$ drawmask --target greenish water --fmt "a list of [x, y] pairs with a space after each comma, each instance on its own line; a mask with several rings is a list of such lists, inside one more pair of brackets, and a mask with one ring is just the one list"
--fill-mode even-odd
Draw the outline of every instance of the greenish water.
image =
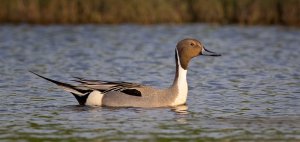
[[[83, 25], [79, 26], [55, 26], [1, 25], [0, 30], [0, 128], [0, 141], [139, 141], [143, 140], [152, 141], [184, 140], [211, 141], [300, 141], [300, 47], [300, 30], [296, 28], [270, 27], [211, 26], [207, 25], [167, 25], [145, 26], [130, 25], [110, 26]], [[221, 57], [201, 57], [193, 59], [188, 72], [189, 94], [186, 106], [181, 106], [174, 108], [157, 108], [153, 109], [135, 108], [118, 108], [84, 107], [78, 106], [74, 97], [55, 86], [29, 73], [28, 69], [62, 81], [70, 79], [73, 75], [90, 79], [117, 80], [137, 82], [160, 87], [166, 87], [171, 84], [175, 72], [174, 51], [177, 41], [187, 37], [193, 37], [201, 40], [207, 48], [223, 54]]]

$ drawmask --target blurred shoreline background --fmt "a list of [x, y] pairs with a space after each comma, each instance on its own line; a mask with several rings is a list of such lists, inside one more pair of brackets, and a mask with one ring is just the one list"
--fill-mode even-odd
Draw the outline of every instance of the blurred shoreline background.
[[295, 26], [300, 27], [300, 0], [0, 0], [0, 23], [3, 24], [11, 23], [16, 24], [22, 23], [35, 24], [117, 24], [127, 23], [148, 24], [173, 23], [177, 24], [186, 23], [202, 23], [225, 24], [256, 25], [274, 25]]

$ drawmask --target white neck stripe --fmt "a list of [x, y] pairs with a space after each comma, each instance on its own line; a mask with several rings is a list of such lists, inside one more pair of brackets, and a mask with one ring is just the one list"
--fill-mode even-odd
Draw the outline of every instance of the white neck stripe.
[[177, 48], [176, 47], [177, 59], [178, 67], [177, 69], [178, 75], [176, 79], [176, 84], [178, 88], [178, 93], [176, 97], [176, 98], [172, 104], [173, 105], [178, 105], [185, 104], [187, 97], [188, 90], [188, 86], [186, 77], [187, 73], [187, 70], [183, 69], [181, 65], [179, 56]]

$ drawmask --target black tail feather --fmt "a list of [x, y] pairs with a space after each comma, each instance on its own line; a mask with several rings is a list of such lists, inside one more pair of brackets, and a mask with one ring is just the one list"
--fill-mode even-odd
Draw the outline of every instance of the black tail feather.
[[43, 76], [36, 73], [32, 71], [28, 71], [44, 79], [56, 84], [59, 85], [67, 87], [74, 88], [75, 86], [65, 83], [54, 80]]
[[38, 76], [39, 77], [40, 77], [57, 85], [61, 87], [62, 87], [65, 91], [67, 87], [67, 91], [74, 95], [74, 96], [80, 105], [85, 105], [87, 99], [89, 95], [92, 90], [84, 90], [80, 89], [73, 85], [57, 81], [43, 76], [36, 73], [32, 71], [28, 71]]
[[91, 90], [86, 90], [80, 89], [77, 87], [73, 85], [57, 81], [43, 76], [36, 73], [32, 71], [28, 71], [38, 76], [39, 77], [40, 77], [57, 85], [61, 87], [65, 90], [67, 91], [75, 94], [81, 96], [86, 93], [89, 92], [91, 92]]

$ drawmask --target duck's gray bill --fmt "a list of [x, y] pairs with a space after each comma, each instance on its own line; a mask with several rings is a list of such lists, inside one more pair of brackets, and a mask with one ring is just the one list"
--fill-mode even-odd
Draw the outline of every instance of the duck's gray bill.
[[221, 54], [216, 53], [209, 50], [204, 47], [203, 46], [201, 55], [208, 56], [221, 56]]

